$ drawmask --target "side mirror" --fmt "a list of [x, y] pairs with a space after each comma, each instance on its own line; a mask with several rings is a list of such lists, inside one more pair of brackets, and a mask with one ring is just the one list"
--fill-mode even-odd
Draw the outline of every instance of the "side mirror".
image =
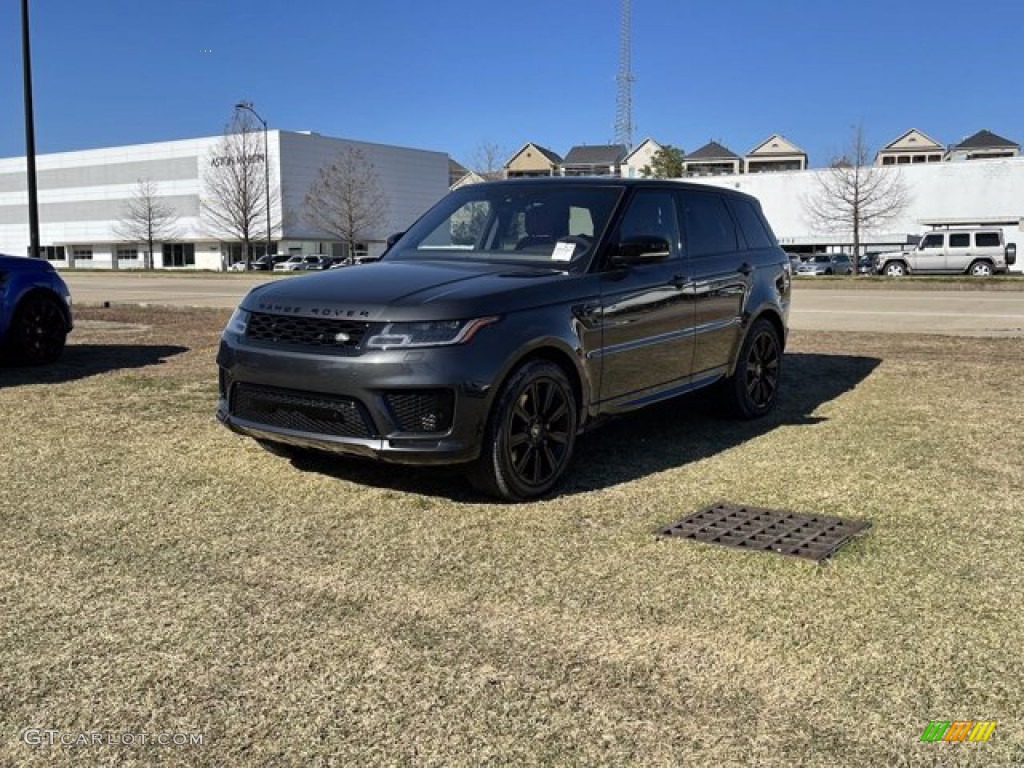
[[389, 252], [396, 243], [404, 236], [405, 232], [401, 232], [393, 233], [386, 238], [386, 247], [383, 255]]
[[1008, 243], [1005, 247], [1005, 259], [1008, 266], [1013, 266], [1016, 262], [1016, 243]]
[[616, 266], [625, 266], [635, 264], [651, 263], [667, 259], [671, 253], [670, 243], [664, 238], [653, 236], [636, 236], [627, 238], [617, 244], [614, 249], [611, 256], [611, 263]]

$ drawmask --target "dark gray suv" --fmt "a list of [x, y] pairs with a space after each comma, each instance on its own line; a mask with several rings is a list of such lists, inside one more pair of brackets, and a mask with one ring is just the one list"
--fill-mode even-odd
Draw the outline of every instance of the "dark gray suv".
[[645, 180], [559, 178], [472, 184], [450, 193], [396, 240], [382, 261], [259, 286], [247, 295], [225, 328], [219, 351], [219, 420], [235, 431], [255, 438], [276, 452], [311, 449], [411, 464], [466, 464], [470, 479], [483, 492], [519, 501], [550, 492], [569, 465], [578, 432], [605, 417], [717, 383], [736, 413], [747, 418], [765, 414], [776, 404], [792, 282], [788, 259], [775, 240], [755, 198], [736, 192], [693, 184]]

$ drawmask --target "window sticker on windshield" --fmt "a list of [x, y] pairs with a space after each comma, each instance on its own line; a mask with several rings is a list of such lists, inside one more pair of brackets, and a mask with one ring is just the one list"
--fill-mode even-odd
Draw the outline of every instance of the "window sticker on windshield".
[[572, 258], [575, 250], [576, 244], [571, 242], [557, 242], [551, 256], [552, 260], [563, 261], [570, 261]]

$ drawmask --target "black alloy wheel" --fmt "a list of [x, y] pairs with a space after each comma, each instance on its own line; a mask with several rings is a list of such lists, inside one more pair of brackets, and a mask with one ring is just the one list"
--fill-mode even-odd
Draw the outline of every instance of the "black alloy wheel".
[[519, 367], [506, 382], [496, 400], [489, 422], [480, 456], [470, 471], [470, 480], [478, 490], [508, 501], [520, 501], [540, 496], [550, 491], [561, 477], [571, 460], [578, 423], [578, 407], [573, 389], [563, 369], [554, 363], [534, 359]]
[[776, 403], [779, 387], [782, 359], [782, 348], [778, 333], [774, 325], [766, 319], [759, 319], [751, 327], [742, 346], [734, 375], [728, 380], [726, 389], [727, 401], [734, 413], [743, 418], [757, 418], [769, 412]]
[[17, 307], [11, 324], [10, 335], [11, 352], [16, 360], [33, 365], [39, 365], [53, 362], [59, 358], [65, 346], [68, 328], [64, 314], [55, 298], [37, 293], [26, 296]]

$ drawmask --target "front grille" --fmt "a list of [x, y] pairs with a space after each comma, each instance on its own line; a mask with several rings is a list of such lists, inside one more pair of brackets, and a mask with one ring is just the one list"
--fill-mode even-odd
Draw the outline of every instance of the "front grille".
[[242, 383], [233, 386], [230, 408], [232, 416], [263, 425], [308, 433], [342, 437], [369, 438], [374, 436], [372, 423], [362, 404], [352, 398], [274, 388]]
[[246, 338], [256, 341], [316, 348], [322, 351], [332, 351], [352, 353], [359, 345], [368, 328], [368, 323], [343, 319], [327, 318], [317, 318], [261, 313], [251, 313], [246, 330]]
[[440, 389], [434, 390], [394, 391], [385, 394], [385, 400], [396, 423], [402, 432], [427, 433], [443, 433], [449, 430], [452, 425], [454, 396], [451, 390]]

